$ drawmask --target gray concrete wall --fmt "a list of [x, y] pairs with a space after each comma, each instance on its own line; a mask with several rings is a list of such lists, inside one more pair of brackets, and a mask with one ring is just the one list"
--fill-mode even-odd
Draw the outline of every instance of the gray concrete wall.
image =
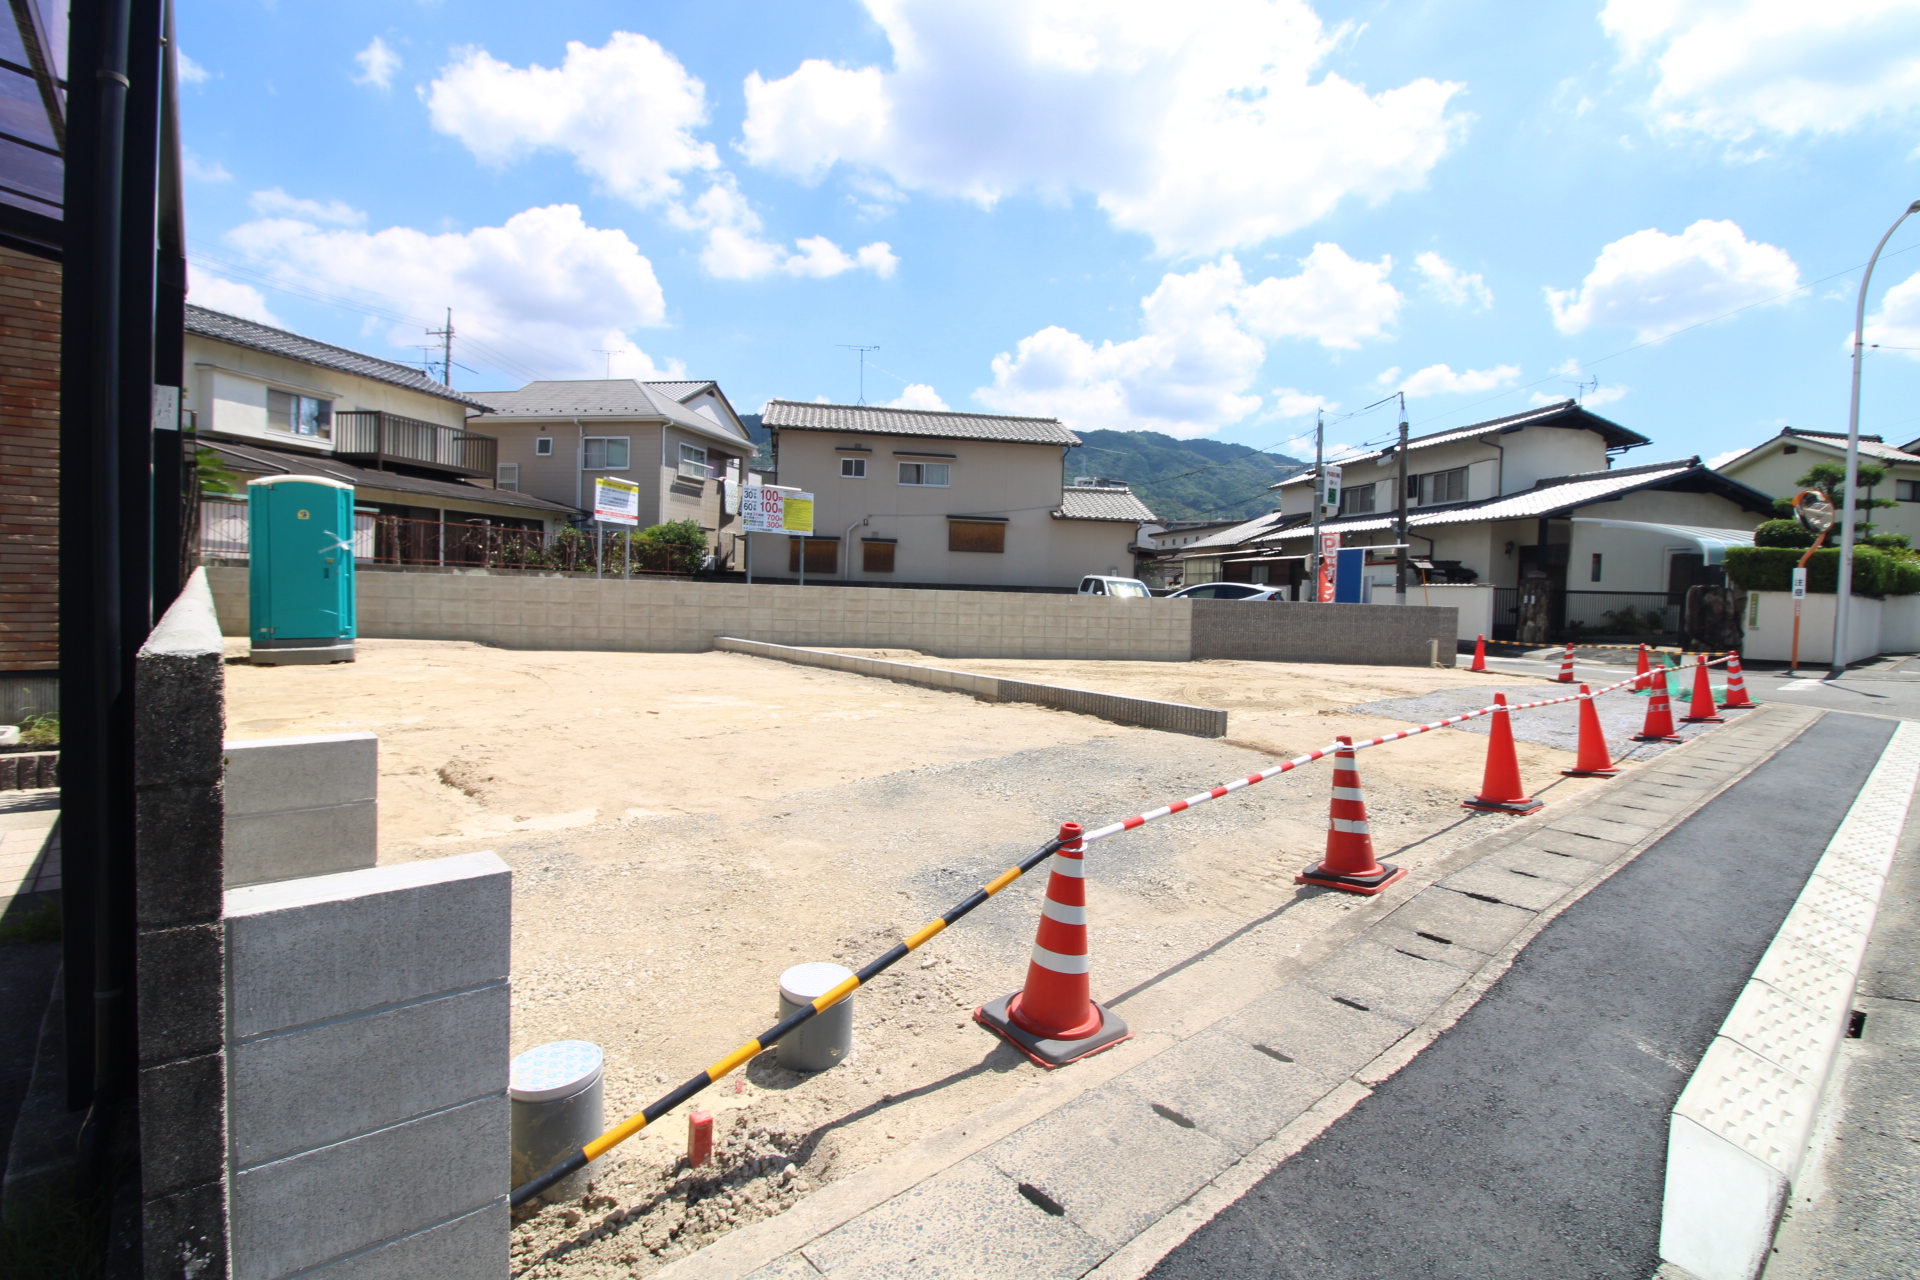
[[235, 1280], [274, 1280], [295, 1275], [323, 1280], [458, 1280], [508, 1274], [510, 871], [494, 854], [480, 853], [240, 887], [226, 893], [229, 1006], [231, 1235]]
[[229, 1250], [225, 1151], [227, 1062], [222, 927], [222, 732], [225, 724], [222, 641], [203, 572], [196, 572], [138, 654], [135, 673], [135, 837], [138, 1088], [144, 1275], [225, 1277]]
[[1395, 609], [1357, 604], [1283, 604], [1204, 600], [1192, 600], [1192, 658], [1268, 661], [1424, 666], [1431, 662], [1436, 641], [1441, 661], [1449, 663], [1456, 646], [1457, 609], [1409, 605]]
[[374, 866], [377, 856], [377, 736], [364, 733], [229, 741], [225, 743], [225, 796], [226, 887]]
[[1031, 703], [1092, 716], [1119, 723], [1207, 737], [1223, 737], [1227, 731], [1228, 712], [1216, 709], [1098, 692], [884, 660], [716, 636], [715, 648], [965, 694], [987, 701]]

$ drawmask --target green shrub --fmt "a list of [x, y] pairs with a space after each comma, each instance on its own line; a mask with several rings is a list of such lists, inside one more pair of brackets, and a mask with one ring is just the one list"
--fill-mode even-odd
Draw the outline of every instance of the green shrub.
[[[1790, 548], [1754, 546], [1729, 548], [1725, 566], [1730, 583], [1748, 590], [1791, 591], [1792, 571], [1803, 553]], [[1858, 546], [1854, 552], [1853, 593], [1868, 595], [1920, 594], [1920, 567], [1910, 560], [1867, 546]], [[1840, 553], [1836, 548], [1815, 551], [1808, 563], [1808, 591], [1819, 594], [1835, 593]]]
[[[1904, 535], [1890, 534], [1872, 534], [1863, 541], [1877, 549], [1890, 552], [1906, 551], [1911, 549], [1910, 539]], [[1786, 545], [1784, 544], [1760, 544], [1764, 545]]]
[[60, 724], [58, 716], [43, 714], [29, 714], [20, 723], [22, 745], [48, 747], [60, 745]]
[[1787, 519], [1777, 519], [1764, 522], [1755, 529], [1755, 545], [1759, 547], [1776, 548], [1794, 548], [1803, 549], [1813, 545], [1814, 535], [1801, 526], [1797, 520]]
[[656, 525], [639, 532], [637, 539], [651, 543], [682, 546], [704, 552], [707, 546], [706, 534], [696, 519], [685, 519]]

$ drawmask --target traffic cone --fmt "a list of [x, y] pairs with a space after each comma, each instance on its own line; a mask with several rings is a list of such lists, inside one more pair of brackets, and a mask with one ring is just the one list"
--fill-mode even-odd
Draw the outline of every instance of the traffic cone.
[[1722, 709], [1746, 708], [1754, 706], [1744, 687], [1743, 674], [1738, 653], [1730, 654], [1726, 692], [1726, 701], [1720, 704]]
[[1470, 671], [1483, 673], [1487, 671], [1486, 662], [1486, 647], [1484, 634], [1478, 634]]
[[1717, 715], [1705, 655], [1701, 654], [1696, 659], [1694, 686], [1689, 714], [1682, 718], [1688, 723], [1724, 723], [1724, 718]]
[[1351, 738], [1340, 735], [1335, 756], [1329, 826], [1324, 860], [1296, 875], [1295, 883], [1313, 884], [1362, 895], [1375, 895], [1407, 874], [1404, 869], [1376, 861], [1369, 831], [1367, 815]]
[[1648, 646], [1643, 642], [1639, 647], [1637, 663], [1636, 678], [1633, 687], [1637, 692], [1651, 687], [1649, 678], [1651, 673], [1650, 667]]
[[1561, 771], [1565, 777], [1614, 777], [1619, 771], [1611, 762], [1605, 737], [1589, 686], [1582, 683], [1580, 691], [1578, 752], [1575, 767]]
[[1053, 858], [1045, 902], [1023, 990], [976, 1008], [973, 1018], [1003, 1037], [1039, 1066], [1054, 1069], [1131, 1038], [1124, 1020], [1091, 1000], [1087, 941], [1082, 826], [1068, 821], [1060, 826], [1060, 847]]
[[1461, 802], [1462, 807], [1482, 811], [1521, 814], [1531, 813], [1543, 807], [1543, 802], [1524, 793], [1505, 696], [1502, 692], [1495, 694], [1495, 704], [1489, 736], [1489, 746], [1481, 792], [1472, 799]]
[[1663, 663], [1654, 669], [1652, 691], [1648, 704], [1642, 732], [1632, 739], [1641, 742], [1677, 742], [1682, 740], [1675, 735], [1675, 727], [1671, 713], [1665, 667]]
[[1570, 641], [1566, 647], [1565, 653], [1557, 681], [1564, 683], [1574, 683], [1574, 645]]

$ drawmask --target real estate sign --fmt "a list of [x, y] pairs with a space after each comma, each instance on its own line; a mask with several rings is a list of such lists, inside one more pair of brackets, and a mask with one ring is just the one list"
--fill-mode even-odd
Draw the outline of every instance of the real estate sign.
[[594, 516], [597, 521], [628, 526], [637, 526], [639, 486], [635, 483], [614, 478], [596, 478]]
[[794, 535], [811, 535], [814, 531], [814, 494], [770, 486], [746, 486], [743, 490], [741, 512], [744, 532], [783, 533]]

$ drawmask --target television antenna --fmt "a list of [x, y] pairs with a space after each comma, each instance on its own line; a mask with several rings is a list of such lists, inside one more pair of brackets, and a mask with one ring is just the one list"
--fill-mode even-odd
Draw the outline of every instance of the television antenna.
[[864, 379], [865, 357], [868, 352], [881, 349], [879, 345], [836, 344], [842, 348], [855, 350], [858, 354], [859, 362], [859, 396], [857, 403], [865, 406], [864, 391]]
[[443, 376], [443, 385], [450, 387], [453, 363], [451, 359], [451, 345], [455, 332], [449, 307], [446, 312], [445, 328], [438, 330], [425, 330], [426, 336], [442, 338], [442, 355], [441, 364]]
[[622, 353], [630, 348], [624, 347], [613, 349], [592, 349], [594, 353], [603, 355], [606, 359], [606, 378], [611, 379], [611, 355]]

